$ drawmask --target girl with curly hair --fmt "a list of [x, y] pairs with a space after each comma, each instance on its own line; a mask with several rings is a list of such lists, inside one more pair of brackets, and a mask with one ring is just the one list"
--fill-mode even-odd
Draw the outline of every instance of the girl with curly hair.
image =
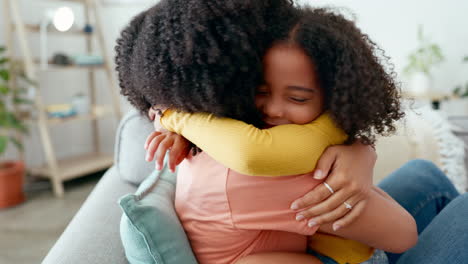
[[[325, 218], [308, 218], [315, 215], [313, 210], [289, 211], [286, 203], [320, 185], [332, 197], [337, 189], [320, 180], [311, 180], [310, 175], [323, 151], [330, 145], [358, 141], [372, 145], [376, 134], [385, 134], [394, 130], [393, 121], [402, 117], [398, 101], [398, 91], [392, 77], [386, 72], [375, 54], [375, 46], [353, 23], [326, 9], [291, 8], [275, 9], [280, 18], [275, 26], [265, 26], [272, 13], [260, 19], [244, 15], [276, 8], [275, 1], [259, 1], [251, 6], [236, 6], [237, 13], [223, 14], [223, 4], [216, 6], [215, 1], [199, 2], [182, 10], [176, 5], [166, 13], [157, 8], [135, 19], [119, 41], [117, 64], [123, 92], [144, 114], [152, 105], [179, 110], [163, 111], [161, 122], [167, 129], [179, 133], [203, 149], [203, 153], [188, 157], [179, 170], [177, 183], [176, 208], [200, 263], [231, 263], [250, 260], [243, 257], [257, 253], [279, 251], [297, 253], [279, 253], [274, 259], [286, 258], [293, 263], [319, 263], [315, 257], [305, 254], [308, 245], [320, 256], [328, 256], [340, 263], [359, 263], [369, 258], [373, 251], [366, 245], [392, 252], [402, 252], [415, 244], [416, 232], [414, 220], [405, 210], [377, 187], [372, 187], [367, 196], [367, 207], [357, 201], [348, 200], [333, 209], [328, 218], [336, 219], [348, 214], [357, 217], [353, 223], [328, 224]], [[154, 132], [147, 139], [148, 160], [152, 159], [156, 149], [161, 153], [168, 149], [184, 158], [190, 145], [180, 137], [170, 133]], [[129, 30], [135, 30], [131, 45], [125, 46]], [[182, 37], [185, 43], [183, 52], [174, 48]], [[267, 129], [260, 129], [243, 122], [217, 116], [236, 118]], [[194, 16], [197, 11], [205, 14], [208, 9], [212, 16]], [[259, 82], [257, 74], [262, 69], [257, 63], [263, 64], [263, 74]], [[282, 177], [252, 177], [246, 175], [261, 176], [294, 175]], [[150, 110], [153, 119], [158, 111]], [[180, 162], [172, 156], [172, 164]], [[259, 49], [251, 49], [253, 43]], [[157, 42], [155, 36], [162, 36]]]

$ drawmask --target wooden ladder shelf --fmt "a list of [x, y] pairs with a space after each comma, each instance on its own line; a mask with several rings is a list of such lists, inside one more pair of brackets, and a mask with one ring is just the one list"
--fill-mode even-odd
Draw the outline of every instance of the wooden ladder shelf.
[[[108, 116], [115, 116], [118, 122], [121, 118], [121, 114], [117, 83], [113, 77], [112, 71], [111, 58], [106, 48], [101, 19], [101, 9], [98, 0], [56, 0], [54, 1], [78, 3], [82, 4], [84, 8], [86, 23], [94, 28], [92, 33], [87, 33], [77, 30], [71, 30], [65, 34], [73, 34], [86, 38], [86, 48], [88, 53], [92, 53], [92, 37], [96, 35], [103, 61], [103, 65], [87, 66], [60, 66], [49, 64], [50, 71], [63, 70], [88, 70], [90, 100], [91, 108], [89, 114], [72, 116], [67, 118], [52, 118], [48, 116], [41, 94], [40, 83], [36, 89], [34, 103], [35, 111], [37, 111], [37, 117], [31, 120], [37, 123], [47, 164], [30, 170], [33, 175], [50, 178], [54, 194], [58, 197], [62, 197], [64, 193], [63, 181], [68, 180], [108, 168], [113, 164], [113, 158], [111, 154], [105, 154], [101, 152], [98, 131], [98, 119]], [[53, 126], [68, 122], [75, 122], [78, 121], [88, 121], [92, 122], [94, 152], [62, 160], [58, 160], [52, 144], [50, 130]], [[19, 10], [18, 0], [4, 0], [4, 16], [6, 28], [6, 42], [11, 55], [13, 47], [13, 37], [16, 33], [26, 76], [31, 80], [36, 80], [40, 69], [38, 61], [34, 59], [27, 39], [29, 34], [34, 34], [40, 31], [38, 25], [28, 25], [24, 23]], [[104, 70], [108, 81], [111, 101], [111, 105], [96, 105], [95, 74], [97, 70]], [[49, 29], [47, 34], [64, 34], [54, 30]]]

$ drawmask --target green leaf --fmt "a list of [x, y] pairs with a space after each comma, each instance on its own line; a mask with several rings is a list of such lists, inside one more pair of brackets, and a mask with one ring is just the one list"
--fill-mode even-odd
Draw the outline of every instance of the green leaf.
[[8, 129], [14, 129], [24, 134], [28, 134], [28, 128], [24, 125], [22, 121], [17, 118], [16, 117], [12, 112], [0, 112], [0, 126], [1, 126]]
[[16, 104], [33, 104], [33, 101], [28, 99], [16, 97], [14, 98], [13, 99], [13, 103]]
[[9, 116], [11, 127], [25, 134], [29, 132], [28, 131], [27, 127], [19, 120], [16, 117], [13, 113], [9, 113]]
[[0, 46], [0, 53], [4, 52], [6, 50], [5, 46]]
[[0, 112], [0, 126], [3, 127], [7, 128], [11, 128], [11, 121], [9, 117], [8, 113], [9, 112], [4, 111]]
[[24, 150], [23, 145], [23, 144], [14, 137], [11, 137], [10, 135], [10, 141], [16, 146], [18, 150], [22, 151]]
[[25, 93], [29, 90], [27, 88], [21, 87], [17, 87], [16, 90], [18, 94], [23, 93]]
[[461, 91], [462, 87], [459, 85], [458, 86], [457, 85], [453, 91], [453, 94], [457, 96], [460, 96], [461, 95]]
[[462, 95], [460, 96], [463, 97], [468, 97], [468, 88], [467, 90], [468, 87], [466, 87]]
[[0, 65], [3, 64], [4, 64], [10, 60], [7, 58], [0, 58]]
[[2, 153], [6, 150], [8, 139], [6, 136], [0, 136], [0, 153]]
[[10, 91], [10, 90], [7, 86], [1, 85], [0, 86], [0, 94], [7, 95]]
[[1, 78], [6, 81], [8, 81], [10, 77], [10, 75], [8, 71], [3, 69], [1, 70], [0, 71], [0, 78]]

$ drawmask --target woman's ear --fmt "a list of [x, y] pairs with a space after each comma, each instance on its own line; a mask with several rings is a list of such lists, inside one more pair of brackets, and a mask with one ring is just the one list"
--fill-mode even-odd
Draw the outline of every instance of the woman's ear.
[[156, 112], [151, 106], [148, 111], [148, 116], [151, 121], [154, 121], [157, 113]]

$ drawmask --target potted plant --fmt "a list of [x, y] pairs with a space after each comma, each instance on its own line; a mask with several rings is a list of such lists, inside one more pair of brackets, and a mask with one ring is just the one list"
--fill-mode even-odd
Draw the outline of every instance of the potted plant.
[[[468, 81], [463, 85], [457, 85], [453, 91], [453, 96], [457, 98], [461, 98], [468, 97]], [[468, 56], [465, 56], [462, 60], [463, 63], [468, 63]]]
[[[452, 115], [466, 115], [468, 112], [468, 80], [465, 84], [461, 84], [456, 86], [452, 91], [451, 95], [447, 100], [443, 102], [443, 110]], [[462, 63], [468, 63], [468, 56], [466, 56], [462, 59]]]
[[432, 68], [444, 61], [444, 56], [442, 55], [441, 48], [436, 44], [430, 42], [423, 32], [423, 28], [420, 24], [418, 28], [418, 37], [419, 47], [408, 55], [409, 63], [404, 69], [404, 74], [409, 77], [409, 93], [414, 96], [428, 96], [429, 91], [431, 90], [432, 82], [432, 76], [431, 72]]
[[[26, 104], [31, 104], [30, 100], [20, 97], [27, 89], [13, 86], [11, 79], [18, 75], [18, 79], [28, 83], [33, 84], [19, 69], [19, 65], [16, 65], [5, 56], [5, 47], [0, 46], [0, 155], [3, 155], [11, 142], [20, 151], [24, 150], [21, 142], [17, 140], [16, 136], [18, 133], [27, 134], [28, 130], [26, 126], [19, 116], [16, 110], [18, 106]], [[23, 185], [25, 168], [24, 162], [19, 160], [2, 160], [0, 162], [0, 208], [4, 208], [13, 206], [24, 201]]]

